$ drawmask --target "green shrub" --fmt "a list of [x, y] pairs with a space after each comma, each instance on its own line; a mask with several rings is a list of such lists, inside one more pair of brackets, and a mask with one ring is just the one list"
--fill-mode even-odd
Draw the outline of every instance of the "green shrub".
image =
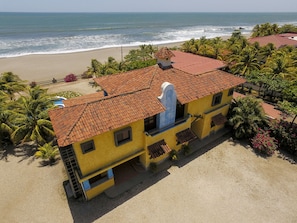
[[170, 155], [171, 160], [174, 161], [178, 160], [178, 154], [176, 150], [171, 150]]
[[185, 145], [182, 145], [182, 150], [184, 155], [189, 155], [191, 151], [191, 148], [187, 145], [183, 144]]

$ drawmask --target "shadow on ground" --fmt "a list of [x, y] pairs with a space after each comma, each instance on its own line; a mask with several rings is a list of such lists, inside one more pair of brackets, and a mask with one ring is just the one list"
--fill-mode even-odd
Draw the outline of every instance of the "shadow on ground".
[[[77, 199], [72, 198], [68, 199], [68, 202], [74, 222], [79, 223], [83, 222], [88, 223], [93, 222], [114, 209], [148, 188], [169, 175], [168, 169], [173, 165], [177, 166], [181, 168], [186, 165], [190, 162], [218, 145], [226, 140], [231, 140], [230, 136], [228, 129], [227, 131], [223, 131], [216, 135], [212, 135], [212, 136], [202, 141], [198, 139], [190, 144], [191, 148], [191, 153], [186, 156], [182, 154], [179, 154], [180, 159], [176, 162], [173, 162], [169, 159], [164, 162], [158, 166], [158, 172], [154, 173], [148, 172], [129, 181], [134, 181], [130, 186], [130, 188], [126, 187], [125, 182], [117, 186], [119, 188], [127, 188], [127, 189], [117, 194], [112, 192], [104, 193], [96, 197], [89, 201], [85, 201], [81, 198]], [[107, 196], [107, 194], [112, 195], [116, 196]]]
[[76, 199], [72, 198], [68, 200], [69, 207], [75, 223], [88, 223], [93, 222], [120, 205], [148, 188], [154, 184], [168, 176], [170, 174], [166, 171], [162, 171], [152, 175], [152, 176], [136, 185], [129, 190], [121, 194], [114, 198], [110, 198], [104, 193], [96, 197], [89, 201], [84, 201], [81, 199]]

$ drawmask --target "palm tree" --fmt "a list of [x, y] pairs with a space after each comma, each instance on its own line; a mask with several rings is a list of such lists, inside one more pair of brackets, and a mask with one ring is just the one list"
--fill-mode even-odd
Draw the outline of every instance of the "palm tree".
[[257, 59], [257, 53], [254, 49], [253, 47], [245, 47], [239, 55], [231, 55], [229, 59], [229, 62], [232, 73], [237, 74], [244, 75], [249, 74], [254, 71], [258, 71], [260, 68], [260, 66]]
[[252, 37], [265, 36], [276, 34], [280, 32], [280, 30], [277, 24], [263, 23], [265, 24], [257, 25], [255, 26], [252, 31]]
[[257, 99], [250, 96], [246, 96], [248, 97], [240, 98], [234, 101], [230, 110], [231, 111], [229, 120], [229, 124], [232, 126], [234, 134], [236, 138], [249, 138], [254, 136], [259, 128], [263, 128], [267, 124], [267, 120], [263, 109], [261, 103], [261, 101]]
[[268, 58], [262, 70], [264, 72], [275, 77], [280, 76], [285, 79], [292, 79], [297, 74], [295, 73], [296, 69], [293, 66], [291, 58], [289, 54], [283, 51], [282, 51], [279, 50], [274, 53], [273, 53], [271, 57]]
[[15, 108], [18, 114], [13, 123], [15, 124], [16, 128], [12, 134], [11, 137], [14, 143], [24, 142], [32, 140], [41, 145], [54, 136], [54, 132], [48, 114], [47, 110], [53, 107], [53, 103], [50, 96], [45, 92], [48, 91], [37, 86], [33, 88], [29, 89], [29, 96], [21, 96], [16, 103]]
[[16, 75], [11, 72], [4, 72], [6, 73], [2, 73], [0, 77], [0, 90], [1, 90], [7, 94], [11, 100], [15, 97], [15, 94], [24, 91], [26, 88], [26, 86], [24, 82]]
[[38, 149], [39, 150], [35, 152], [35, 157], [37, 158], [41, 158], [41, 159], [49, 161], [50, 164], [54, 163], [56, 160], [56, 156], [60, 154], [59, 153], [58, 146], [53, 146], [52, 143], [45, 143], [44, 145], [39, 147]]
[[9, 139], [11, 134], [13, 131], [12, 125], [11, 122], [11, 111], [8, 106], [9, 102], [9, 100], [7, 96], [2, 92], [0, 92], [0, 144], [1, 144], [3, 140], [7, 138]]

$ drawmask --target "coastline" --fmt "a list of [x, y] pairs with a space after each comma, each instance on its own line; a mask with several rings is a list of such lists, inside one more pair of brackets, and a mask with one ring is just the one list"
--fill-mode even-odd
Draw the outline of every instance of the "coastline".
[[[38, 54], [15, 57], [0, 58], [0, 73], [8, 72], [12, 72], [17, 75], [23, 80], [30, 82], [34, 81], [39, 82], [52, 80], [53, 78], [60, 79], [64, 78], [68, 74], [72, 73], [76, 75], [81, 75], [91, 64], [91, 60], [96, 59], [102, 63], [105, 63], [110, 56], [115, 58], [115, 60], [120, 61], [128, 54], [130, 50], [139, 48], [139, 46], [126, 46], [124, 47], [118, 47], [104, 48], [95, 50], [78, 52], [71, 53], [51, 54]], [[166, 46], [167, 47], [178, 47], [184, 42], [176, 42], [172, 43], [155, 45], [155, 46], [160, 47]]]

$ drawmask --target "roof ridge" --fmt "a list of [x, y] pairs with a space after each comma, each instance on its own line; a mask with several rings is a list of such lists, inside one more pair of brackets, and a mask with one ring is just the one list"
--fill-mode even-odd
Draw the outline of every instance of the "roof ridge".
[[[155, 67], [157, 65], [152, 65], [147, 67], [141, 68], [140, 68], [133, 70], [128, 71], [121, 73], [117, 74], [119, 75], [122, 74], [131, 75], [129, 74], [136, 72], [134, 71], [144, 70], [145, 68], [146, 72], [144, 73], [148, 73], [150, 70], [150, 69]], [[111, 93], [118, 90], [123, 86], [121, 85], [113, 89], [113, 91]]]
[[[66, 136], [64, 140], [63, 141], [64, 144], [66, 140], [76, 125], [82, 117], [82, 114], [85, 112], [86, 108], [88, 105], [86, 102], [85, 104], [81, 104], [72, 106], [70, 106], [71, 108], [81, 106], [83, 106], [82, 110], [78, 116], [80, 117], [75, 121], [77, 122], [73, 122], [73, 124], [71, 128], [69, 128], [69, 130], [67, 134], [65, 134]], [[65, 108], [61, 108], [63, 109], [67, 108], [66, 106]]]

